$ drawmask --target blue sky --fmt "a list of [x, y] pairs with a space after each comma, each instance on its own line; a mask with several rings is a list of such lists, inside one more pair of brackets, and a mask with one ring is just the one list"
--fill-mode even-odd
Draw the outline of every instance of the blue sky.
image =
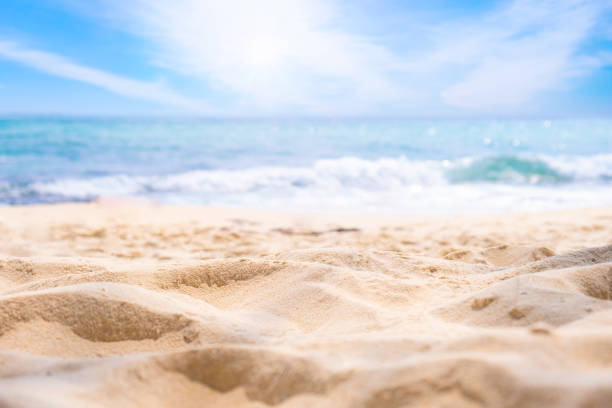
[[367, 115], [372, 116], [612, 116], [612, 8], [607, 1], [560, 0], [554, 1], [431, 1], [237, 0], [217, 1], [195, 0], [3, 0], [0, 12], [0, 114], [154, 115], [253, 116]]

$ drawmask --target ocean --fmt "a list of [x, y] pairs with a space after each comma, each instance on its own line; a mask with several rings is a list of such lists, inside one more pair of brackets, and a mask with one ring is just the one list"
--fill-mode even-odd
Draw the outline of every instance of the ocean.
[[17, 205], [95, 200], [101, 197], [129, 197], [173, 204], [194, 204], [218, 207], [240, 207], [275, 210], [331, 212], [428, 213], [516, 212], [612, 205], [612, 119], [553, 120], [431, 120], [387, 119], [224, 119], [79, 118], [0, 118], [0, 205]]

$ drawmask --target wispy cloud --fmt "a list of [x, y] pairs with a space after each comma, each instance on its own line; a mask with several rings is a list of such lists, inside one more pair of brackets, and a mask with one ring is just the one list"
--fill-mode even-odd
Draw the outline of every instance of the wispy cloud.
[[[460, 17], [431, 13], [420, 19], [406, 11], [404, 24], [388, 28], [380, 26], [375, 29], [377, 19], [363, 16], [381, 37], [368, 34], [347, 10], [349, 3], [341, 0], [233, 0], [217, 1], [195, 0], [99, 0], [86, 3], [62, 0], [79, 9], [90, 8], [90, 12], [149, 41], [151, 63], [204, 83], [211, 93], [205, 96], [211, 101], [227, 101], [222, 112], [229, 113], [395, 114], [480, 113], [522, 113], [547, 91], [571, 88], [575, 80], [611, 63], [610, 54], [582, 46], [599, 34], [604, 37], [610, 34], [610, 7], [607, 0], [509, 0], [479, 13]], [[202, 104], [177, 94], [162, 83], [136, 81], [75, 64], [57, 55], [21, 48], [14, 44], [0, 42], [0, 56], [18, 61], [45, 72], [90, 83], [120, 94], [200, 110]]]
[[17, 62], [45, 73], [86, 83], [99, 87], [120, 95], [175, 106], [192, 111], [206, 112], [207, 108], [205, 104], [200, 101], [195, 101], [180, 95], [170, 89], [163, 82], [148, 82], [131, 79], [116, 75], [96, 69], [77, 64], [59, 55], [47, 52], [25, 48], [13, 42], [0, 41], [0, 58]]
[[[458, 64], [465, 59], [471, 66], [464, 78], [442, 91], [443, 102], [459, 107], [476, 108], [486, 107], [493, 109], [517, 106], [529, 101], [540, 92], [564, 86], [570, 79], [587, 74], [607, 62], [599, 56], [579, 55], [580, 45], [588, 37], [604, 7], [604, 3], [585, 1], [541, 1], [518, 0], [506, 7], [488, 15], [474, 28], [463, 26], [453, 28], [458, 47], [443, 41], [437, 55], [450, 56], [449, 61]], [[453, 38], [453, 32], [443, 31], [438, 34], [446, 38]]]
[[238, 107], [263, 111], [282, 109], [300, 109], [308, 111], [332, 112], [345, 107], [347, 98], [352, 100], [351, 106], [356, 108], [405, 97], [395, 86], [388, 72], [396, 63], [395, 58], [389, 50], [358, 34], [342, 31], [336, 24], [341, 13], [337, 5], [322, 0], [232, 0], [220, 2], [189, 0], [170, 1], [156, 0], [140, 0], [125, 2], [109, 0], [113, 11], [109, 14], [121, 19], [120, 24], [151, 40], [156, 46], [155, 63], [201, 79], [217, 90], [232, 95], [238, 102]]
[[519, 109], [542, 92], [567, 86], [571, 79], [591, 72], [607, 61], [599, 55], [579, 55], [581, 43], [588, 38], [606, 7], [605, 1], [562, 0], [552, 1], [514, 0], [479, 16], [457, 20], [432, 20], [410, 27], [417, 34], [398, 46], [347, 28], [342, 3], [318, 0], [230, 0], [219, 2], [192, 0], [135, 0], [130, 2], [103, 0], [120, 23], [154, 43], [155, 63], [201, 79], [220, 92], [230, 94], [237, 102], [235, 107], [250, 110], [295, 110], [319, 113], [384, 111], [388, 109], [402, 113], [423, 112], [428, 108], [479, 111]]

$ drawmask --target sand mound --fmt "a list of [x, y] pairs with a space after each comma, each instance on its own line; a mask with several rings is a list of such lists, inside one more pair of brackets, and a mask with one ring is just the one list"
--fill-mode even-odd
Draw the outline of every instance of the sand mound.
[[[553, 256], [548, 259], [531, 263], [511, 272], [512, 278], [493, 284], [486, 288], [436, 309], [435, 313], [449, 320], [483, 326], [524, 326], [541, 321], [557, 326], [572, 322], [583, 318], [594, 312], [612, 307], [612, 265], [609, 261], [612, 257], [612, 245], [573, 252], [565, 255]], [[497, 275], [508, 276], [503, 272], [496, 272]]]
[[242, 387], [249, 398], [271, 405], [275, 405], [293, 396], [300, 394], [324, 394], [340, 383], [345, 375], [331, 372], [310, 359], [285, 353], [260, 349], [233, 347], [216, 347], [189, 351], [161, 357], [157, 361], [163, 369], [179, 373], [191, 380], [223, 393]]
[[265, 261], [244, 258], [237, 260], [213, 261], [204, 263], [194, 266], [163, 270], [156, 274], [160, 286], [165, 289], [172, 287], [189, 286], [198, 288], [203, 286], [212, 287], [220, 287], [243, 281], [247, 281], [254, 278], [269, 275], [285, 267], [286, 262], [280, 261]]
[[521, 265], [532, 262], [541, 260], [554, 255], [554, 253], [550, 248], [544, 247], [516, 246], [502, 245], [500, 246], [488, 248], [482, 251], [482, 254], [489, 264], [499, 266]]
[[18, 295], [0, 297], [0, 335], [10, 330], [16, 323], [39, 319], [50, 322], [56, 322], [68, 327], [79, 336], [92, 341], [110, 341], [155, 339], [168, 332], [181, 330], [190, 324], [190, 320], [181, 313], [169, 313], [164, 311], [173, 309], [171, 302], [145, 289], [126, 285], [105, 283], [107, 284], [86, 284], [29, 292]]
[[580, 266], [607, 263], [612, 262], [612, 245], [589, 248], [571, 252], [566, 254], [552, 256], [548, 258], [513, 269], [512, 273], [516, 274], [537, 272], [547, 270], [566, 268], [574, 266]]
[[612, 268], [608, 267], [595, 269], [587, 267], [553, 272], [549, 271], [519, 276], [498, 283], [438, 309], [436, 313], [451, 321], [483, 326], [525, 326], [541, 321], [555, 326], [559, 326], [585, 317], [591, 313], [612, 307], [612, 302], [609, 301]]
[[91, 204], [0, 209], [2, 228], [10, 242], [27, 242], [28, 248], [0, 243], [0, 406], [100, 407], [233, 406], [258, 407], [485, 407], [609, 407], [612, 394], [612, 211], [602, 210], [568, 214], [540, 214], [503, 217], [453, 217], [420, 219], [270, 215], [195, 208], [109, 206]]

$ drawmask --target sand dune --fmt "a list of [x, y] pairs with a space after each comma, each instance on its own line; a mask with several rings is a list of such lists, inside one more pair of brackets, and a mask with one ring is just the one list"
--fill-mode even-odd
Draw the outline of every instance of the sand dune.
[[451, 217], [347, 216], [274, 214], [190, 207], [163, 207], [109, 202], [105, 203], [0, 208], [0, 384], [0, 406], [33, 407], [181, 406], [310, 407], [484, 407], [609, 407], [612, 400], [612, 209], [507, 216]]

